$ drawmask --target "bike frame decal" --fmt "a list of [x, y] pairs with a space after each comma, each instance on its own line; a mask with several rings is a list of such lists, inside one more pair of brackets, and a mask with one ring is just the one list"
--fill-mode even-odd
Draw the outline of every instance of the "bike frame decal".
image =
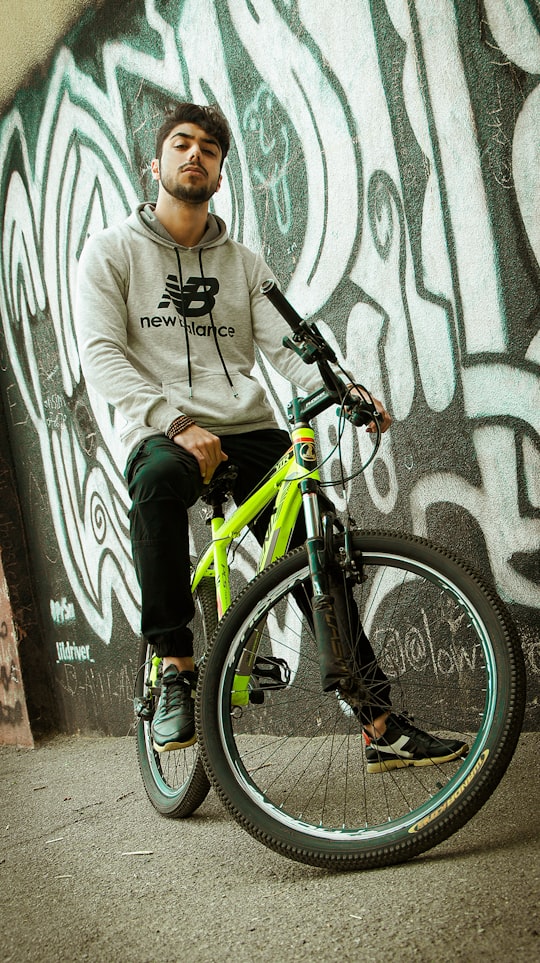
[[318, 479], [319, 475], [316, 468], [317, 464], [317, 452], [314, 431], [311, 427], [304, 425], [293, 429], [292, 434], [293, 446], [296, 460], [299, 466], [301, 466], [303, 474], [308, 473]]
[[220, 517], [214, 517], [211, 521], [212, 542], [213, 554], [213, 569], [216, 588], [216, 598], [218, 619], [220, 619], [229, 606], [231, 601], [231, 596], [229, 570], [227, 559], [227, 551], [228, 543], [225, 543], [220, 537], [220, 532], [224, 524], [224, 519]]
[[462, 794], [466, 791], [483, 767], [489, 755], [489, 749], [485, 749], [481, 754], [476, 763], [467, 777], [449, 797], [435, 810], [409, 828], [408, 833], [414, 833], [419, 832], [446, 812]]
[[275, 506], [265, 539], [258, 565], [257, 572], [261, 571], [277, 558], [285, 554], [287, 550], [301, 506], [301, 496], [298, 485], [297, 479], [292, 483], [288, 483], [281, 486], [276, 499]]

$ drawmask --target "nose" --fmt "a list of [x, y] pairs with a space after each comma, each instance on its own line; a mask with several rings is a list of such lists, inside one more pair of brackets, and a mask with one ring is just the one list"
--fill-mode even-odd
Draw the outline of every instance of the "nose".
[[197, 142], [193, 142], [190, 149], [188, 159], [192, 162], [196, 162], [200, 164], [201, 158], [201, 151], [200, 147]]

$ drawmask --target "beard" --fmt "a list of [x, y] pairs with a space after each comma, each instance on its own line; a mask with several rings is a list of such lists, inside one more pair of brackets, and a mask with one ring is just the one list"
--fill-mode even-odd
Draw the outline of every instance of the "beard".
[[216, 191], [219, 183], [219, 178], [216, 179], [215, 183], [197, 184], [181, 184], [175, 181], [173, 177], [161, 172], [160, 182], [165, 191], [171, 196], [186, 203], [195, 204], [201, 204], [209, 201]]

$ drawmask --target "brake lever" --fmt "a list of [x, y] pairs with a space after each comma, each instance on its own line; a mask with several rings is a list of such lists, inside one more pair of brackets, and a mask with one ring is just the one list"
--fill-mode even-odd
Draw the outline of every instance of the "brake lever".
[[334, 363], [338, 360], [333, 350], [320, 333], [314, 323], [310, 322], [304, 321], [300, 330], [292, 338], [285, 336], [282, 344], [297, 353], [307, 365], [323, 361]]
[[335, 410], [338, 417], [342, 414], [354, 427], [360, 427], [368, 424], [372, 421], [376, 421], [380, 420], [382, 416], [376, 409], [374, 404], [366, 399], [359, 400], [352, 405], [348, 404], [343, 404]]
[[314, 322], [300, 317], [273, 280], [270, 279], [262, 283], [260, 290], [268, 299], [278, 311], [291, 328], [293, 332], [293, 337], [283, 337], [283, 344], [300, 356], [305, 363], [310, 364], [321, 361], [334, 363], [338, 360], [333, 350], [318, 329]]

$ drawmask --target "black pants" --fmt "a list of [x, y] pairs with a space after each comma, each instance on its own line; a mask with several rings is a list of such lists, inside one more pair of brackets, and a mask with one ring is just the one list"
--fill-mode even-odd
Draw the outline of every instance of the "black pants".
[[[147, 439], [130, 455], [126, 468], [126, 477], [132, 504], [129, 515], [134, 564], [141, 591], [141, 631], [159, 657], [187, 657], [193, 655], [193, 636], [190, 626], [194, 613], [190, 582], [188, 509], [194, 505], [204, 489], [196, 458], [163, 435], [155, 435]], [[232, 496], [237, 504], [245, 499], [291, 445], [288, 433], [274, 428], [258, 431], [221, 437], [222, 450], [228, 455], [229, 462], [239, 469]], [[366, 668], [377, 709], [369, 711], [369, 716], [378, 714], [390, 704], [388, 680], [378, 665], [365, 633], [359, 631], [360, 661]], [[252, 527], [261, 544], [264, 538], [271, 510], [269, 507]], [[304, 521], [300, 514], [293, 538], [292, 547], [305, 541]]]
[[[147, 438], [130, 456], [126, 468], [126, 476], [132, 504], [129, 515], [134, 564], [142, 595], [141, 629], [146, 639], [152, 644], [157, 655], [183, 657], [193, 654], [193, 635], [189, 626], [193, 618], [194, 609], [190, 586], [188, 510], [194, 505], [204, 489], [196, 459], [162, 434]], [[239, 470], [232, 495], [237, 504], [246, 497], [290, 446], [291, 442], [287, 432], [275, 428], [221, 437], [222, 450], [228, 455], [229, 461], [222, 464], [235, 464]], [[254, 532], [260, 542], [264, 537], [270, 510], [253, 527]], [[295, 540], [298, 545], [306, 536], [299, 535]]]

